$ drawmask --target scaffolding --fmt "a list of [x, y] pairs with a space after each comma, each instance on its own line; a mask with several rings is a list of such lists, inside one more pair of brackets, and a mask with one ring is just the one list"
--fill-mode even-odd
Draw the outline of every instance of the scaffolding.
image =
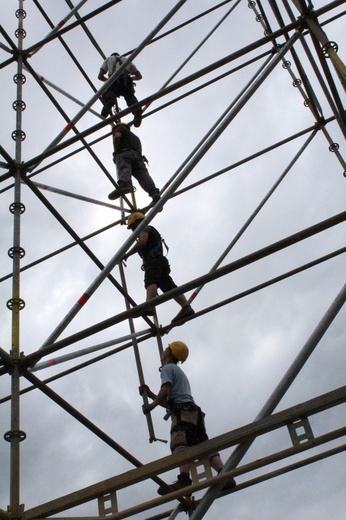
[[[330, 36], [345, 16], [345, 1], [336, 0], [313, 7], [311, 0], [212, 1], [192, 6], [185, 0], [144, 4], [137, 0], [81, 1], [75, 6], [68, 0], [53, 6], [43, 0], [17, 1], [17, 9], [8, 6], [0, 33], [1, 75], [5, 129], [0, 146], [3, 252], [0, 294], [2, 307], [7, 307], [0, 347], [1, 418], [10, 426], [3, 430], [1, 473], [9, 491], [8, 504], [0, 503], [0, 519], [66, 518], [95, 520], [131, 518], [156, 520], [187, 515], [192, 519], [211, 518], [221, 499], [231, 515], [233, 500], [263, 483], [323, 460], [342, 456], [346, 426], [339, 424], [346, 391], [341, 382], [341, 348], [327, 354], [333, 361], [333, 380], [316, 382], [288, 395], [320, 347], [333, 330], [340, 345], [345, 334], [340, 323], [346, 297], [344, 281], [345, 161], [346, 116], [343, 99], [346, 83], [346, 68], [337, 42]], [[248, 409], [256, 418], [225, 428], [226, 432], [176, 455], [167, 455], [168, 424], [159, 422], [156, 413], [144, 416], [140, 408], [149, 398], [138, 395], [138, 387], [154, 379], [164, 345], [176, 336], [188, 343], [197, 374], [210, 378], [199, 387], [213, 385], [213, 366], [225, 372], [231, 359], [244, 374], [244, 399], [253, 400]], [[143, 107], [142, 128], [135, 129], [158, 172], [153, 175], [160, 188], [161, 199], [152, 206], [140, 189], [112, 204], [106, 194], [118, 186], [112, 157], [112, 128], [119, 119], [132, 125], [132, 110]], [[177, 288], [155, 297], [153, 318], [145, 313], [154, 302], [144, 302], [142, 275], [134, 258], [125, 266], [123, 257], [149, 223], [156, 224], [170, 246], [174, 278], [183, 281]], [[249, 365], [229, 339], [231, 329], [239, 339], [246, 323], [255, 323], [263, 350], [270, 325], [287, 338], [287, 351], [278, 355], [276, 378], [268, 377], [274, 383], [263, 405], [265, 382], [246, 381]], [[137, 86], [138, 104], [126, 108], [120, 98], [118, 110], [105, 120], [101, 115], [100, 96], [132, 61], [147, 64], [142, 84]], [[191, 464], [192, 488], [158, 497], [151, 484], [167, 486], [171, 472], [187, 461]], [[100, 63], [115, 49], [104, 46], [127, 44], [123, 66], [101, 86], [94, 84]], [[304, 311], [297, 306], [297, 332], [277, 312], [304, 291]], [[196, 314], [173, 324], [176, 297], [187, 293]], [[124, 226], [131, 211], [146, 207], [144, 220], [130, 235]], [[227, 455], [223, 471], [215, 477], [208, 459], [217, 450]], [[106, 38], [105, 33], [119, 22], [132, 28], [128, 36]], [[66, 456], [74, 451], [84, 452], [83, 475]], [[227, 412], [233, 400], [219, 388], [210, 390], [215, 401], [225, 400]], [[57, 467], [43, 465], [37, 452], [51, 453]], [[56, 471], [59, 493], [44, 487]], [[238, 484], [231, 492], [221, 489], [231, 475]], [[213, 332], [224, 345], [208, 347]], [[238, 397], [230, 376], [227, 393]], [[316, 286], [320, 288], [318, 303], [312, 299]], [[238, 326], [231, 318], [229, 308], [240, 319]], [[9, 113], [9, 95], [16, 97]], [[40, 371], [47, 370], [49, 377], [39, 378]], [[14, 38], [9, 29], [16, 22]], [[24, 455], [27, 443], [31, 457]]]

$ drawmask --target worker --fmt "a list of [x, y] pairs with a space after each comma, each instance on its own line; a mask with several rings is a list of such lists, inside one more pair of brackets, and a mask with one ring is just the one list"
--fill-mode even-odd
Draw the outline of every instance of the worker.
[[133, 191], [132, 176], [136, 178], [141, 187], [148, 193], [155, 204], [160, 198], [160, 190], [156, 187], [154, 182], [149, 173], [145, 163], [146, 159], [142, 154], [142, 147], [140, 139], [131, 131], [129, 126], [119, 122], [112, 130], [113, 136], [113, 143], [114, 149], [113, 158], [117, 171], [119, 188], [112, 191], [108, 196], [109, 200], [114, 200], [123, 195]]
[[[104, 117], [108, 117], [112, 112], [112, 108], [117, 102], [117, 97], [123, 96], [128, 106], [130, 106], [139, 102], [135, 95], [134, 82], [142, 79], [142, 76], [140, 72], [133, 63], [130, 63], [118, 77], [108, 88], [102, 97], [104, 104], [101, 114]], [[125, 61], [125, 58], [120, 56], [117, 52], [115, 52], [105, 60], [101, 66], [98, 76], [98, 79], [104, 82], [115, 73]], [[142, 108], [140, 107], [133, 111], [134, 117], [134, 126], [139, 127], [142, 120]], [[108, 78], [106, 76], [108, 71]]]
[[[149, 225], [140, 234], [135, 244], [126, 254], [123, 258], [124, 261], [133, 254], [138, 253], [143, 260], [144, 278], [144, 283], [146, 290], [146, 301], [154, 299], [157, 295], [158, 288], [164, 293], [177, 287], [170, 275], [170, 265], [163, 253], [162, 238], [160, 234], [154, 227]], [[180, 311], [172, 321], [174, 323], [193, 315], [194, 311], [187, 301], [185, 295], [179, 295], [174, 298], [177, 303], [182, 307]], [[130, 214], [127, 221], [128, 224], [127, 229], [134, 231], [145, 217], [143, 213], [139, 212], [135, 212]], [[154, 315], [154, 307], [145, 312], [149, 315]]]
[[[189, 446], [193, 446], [208, 440], [204, 420], [205, 415], [200, 407], [196, 405], [192, 396], [189, 381], [186, 375], [178, 365], [178, 362], [184, 363], [188, 357], [190, 351], [183, 341], [172, 341], [163, 352], [161, 358], [162, 365], [160, 369], [161, 381], [161, 387], [157, 395], [153, 393], [147, 385], [140, 386], [139, 390], [141, 395], [146, 392], [148, 398], [153, 399], [152, 403], [142, 404], [143, 414], [148, 414], [156, 407], [160, 405], [168, 409], [171, 413], [170, 449], [173, 454], [180, 453], [186, 450]], [[169, 486], [160, 486], [157, 492], [161, 495], [192, 485], [189, 468], [189, 463], [181, 464], [178, 480]], [[217, 453], [210, 456], [209, 460], [212, 468], [219, 474], [223, 468], [221, 456]], [[233, 489], [236, 485], [234, 478], [228, 478], [222, 489]]]

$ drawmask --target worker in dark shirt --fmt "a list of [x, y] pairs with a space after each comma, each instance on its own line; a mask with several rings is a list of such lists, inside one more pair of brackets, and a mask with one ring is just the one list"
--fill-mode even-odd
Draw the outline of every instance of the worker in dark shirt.
[[[164, 293], [177, 287], [170, 275], [170, 265], [163, 253], [162, 242], [162, 238], [159, 232], [152, 226], [147, 226], [140, 234], [136, 243], [126, 254], [122, 259], [126, 261], [128, 257], [136, 253], [140, 255], [143, 261], [143, 267], [145, 274], [144, 279], [144, 283], [146, 290], [146, 301], [151, 300], [157, 296], [158, 288]], [[179, 321], [194, 314], [194, 311], [187, 301], [184, 294], [174, 297], [175, 301], [183, 308], [172, 321], [172, 323]], [[138, 212], [133, 212], [128, 218], [128, 229], [134, 231], [145, 217], [144, 213]], [[153, 309], [145, 313], [153, 315]]]
[[119, 188], [112, 191], [108, 196], [109, 200], [114, 200], [125, 194], [133, 192], [132, 177], [136, 179], [144, 191], [148, 193], [155, 204], [160, 198], [160, 193], [148, 171], [145, 163], [146, 159], [142, 154], [142, 147], [140, 139], [131, 131], [129, 126], [119, 122], [113, 129], [113, 142], [114, 148], [113, 159], [115, 163], [117, 171]]

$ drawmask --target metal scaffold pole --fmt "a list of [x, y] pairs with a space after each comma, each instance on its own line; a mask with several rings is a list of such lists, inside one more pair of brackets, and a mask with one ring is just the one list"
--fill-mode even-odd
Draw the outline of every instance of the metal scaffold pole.
[[[255, 419], [258, 420], [271, 415], [317, 346], [319, 342], [343, 306], [346, 300], [346, 284], [345, 284], [301, 350]], [[191, 520], [200, 520], [205, 514], [222, 489], [222, 483], [208, 490], [191, 516]], [[237, 446], [225, 464], [222, 473], [229, 471], [237, 466], [252, 445], [253, 440]]]
[[23, 28], [23, 21], [25, 17], [25, 12], [23, 8], [23, 0], [19, 0], [17, 13], [18, 25], [16, 32], [18, 42], [17, 63], [17, 72], [14, 78], [17, 88], [17, 97], [13, 107], [16, 112], [16, 130], [12, 133], [12, 137], [15, 141], [15, 157], [16, 167], [13, 173], [15, 182], [14, 193], [14, 203], [9, 207], [13, 215], [13, 246], [8, 253], [13, 260], [12, 297], [7, 303], [8, 308], [12, 311], [12, 348], [11, 353], [13, 360], [13, 367], [11, 377], [11, 430], [5, 434], [5, 439], [9, 441], [11, 449], [10, 478], [10, 512], [13, 519], [20, 518], [20, 442], [25, 439], [25, 434], [20, 429], [20, 373], [19, 369], [20, 357], [20, 312], [24, 307], [24, 302], [20, 296], [20, 260], [25, 253], [21, 246], [20, 236], [21, 222], [21, 215], [25, 209], [21, 201], [21, 179], [20, 166], [22, 158], [22, 142], [25, 138], [25, 134], [22, 128], [22, 113], [25, 108], [25, 104], [22, 97], [22, 86], [25, 82], [22, 59], [23, 40], [26, 34]]
[[[342, 197], [346, 175], [345, 148], [337, 139], [346, 135], [346, 122], [341, 93], [346, 89], [346, 70], [337, 44], [326, 36], [340, 40], [340, 22], [346, 18], [345, 0], [330, 0], [315, 10], [311, 0], [254, 1], [228, 0], [202, 3], [179, 0], [153, 5], [134, 0], [135, 12], [122, 0], [95, 2], [66, 0], [62, 3], [16, 0], [15, 18], [4, 11], [0, 26], [0, 71], [3, 90], [5, 133], [0, 146], [1, 243], [7, 244], [0, 276], [0, 305], [8, 307], [0, 334], [0, 405], [5, 464], [1, 460], [1, 488], [0, 520], [34, 520], [42, 518], [103, 520], [144, 517], [148, 520], [210, 517], [245, 517], [239, 505], [262, 500], [258, 484], [267, 485], [268, 502], [286, 487], [279, 477], [290, 478], [294, 470], [305, 471], [311, 463], [324, 464], [345, 452], [345, 426], [340, 424], [340, 410], [346, 401], [341, 372], [343, 331], [340, 326], [345, 308], [344, 266], [346, 213]], [[175, 341], [186, 341], [190, 354], [186, 371], [192, 390], [180, 397], [173, 377], [165, 388], [165, 348]], [[190, 397], [206, 415], [206, 440], [186, 425], [188, 413], [172, 413]], [[339, 501], [342, 465], [338, 459], [330, 485]], [[119, 51], [121, 67], [101, 75], [113, 50]], [[313, 473], [304, 480], [304, 501], [310, 489], [325, 490]], [[143, 186], [141, 160], [155, 184], [155, 196]], [[119, 146], [113, 127], [120, 122], [130, 133]], [[109, 115], [102, 116], [111, 90], [116, 99]], [[8, 132], [8, 94], [16, 122]], [[139, 156], [138, 163], [120, 164], [133, 151]], [[134, 229], [128, 224], [135, 211], [143, 213]], [[308, 507], [305, 502], [293, 505], [296, 516]], [[26, 45], [23, 24], [34, 28]], [[293, 428], [306, 429], [307, 436], [294, 437]], [[214, 413], [221, 397], [225, 414]], [[170, 384], [168, 398], [155, 406]], [[183, 300], [182, 310], [173, 315], [176, 304]], [[139, 147], [131, 149], [131, 132]], [[324, 378], [314, 377], [321, 365]], [[110, 182], [116, 189], [107, 198]], [[126, 87], [135, 93], [131, 103]], [[179, 479], [170, 484], [173, 471]], [[199, 414], [193, 425], [201, 426]]]

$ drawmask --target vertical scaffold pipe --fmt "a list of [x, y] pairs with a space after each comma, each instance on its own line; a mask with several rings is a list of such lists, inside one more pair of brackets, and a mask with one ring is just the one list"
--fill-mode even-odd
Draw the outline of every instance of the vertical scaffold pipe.
[[[345, 284], [307, 341], [266, 403], [255, 419], [255, 421], [259, 420], [272, 414], [275, 409], [311, 355], [321, 339], [346, 301], [346, 284]], [[198, 520], [202, 518], [220, 492], [223, 483], [213, 488], [209, 488], [192, 515], [189, 520]], [[236, 468], [252, 444], [252, 440], [237, 446], [225, 464], [223, 471], [229, 471]]]
[[22, 439], [20, 433], [20, 375], [19, 371], [20, 349], [20, 321], [19, 317], [20, 311], [23, 307], [23, 303], [20, 297], [20, 260], [23, 251], [20, 246], [20, 218], [24, 207], [21, 203], [21, 175], [20, 168], [22, 153], [22, 141], [25, 137], [22, 127], [22, 112], [25, 106], [22, 99], [22, 86], [25, 81], [25, 76], [23, 75], [22, 58], [23, 40], [25, 33], [23, 26], [23, 21], [25, 14], [23, 7], [23, 0], [19, 0], [16, 15], [18, 19], [18, 27], [15, 33], [18, 41], [17, 58], [17, 73], [14, 77], [17, 98], [13, 105], [16, 112], [16, 130], [12, 133], [12, 137], [15, 141], [15, 153], [16, 167], [14, 173], [14, 202], [10, 208], [13, 215], [13, 246], [10, 255], [13, 259], [12, 298], [7, 304], [8, 308], [12, 311], [12, 355], [14, 363], [14, 368], [11, 375], [11, 430], [8, 435], [11, 449], [10, 464], [10, 506], [12, 518], [19, 518], [20, 514], [20, 443]]
[[[145, 383], [144, 375], [141, 360], [137, 341], [135, 337], [133, 337], [132, 342], [133, 349], [135, 357], [137, 370], [140, 386], [144, 385]], [[151, 414], [147, 414], [146, 417], [149, 435], [149, 442], [156, 440]], [[124, 270], [122, 263], [119, 263], [119, 269], [121, 278], [121, 282], [125, 291], [127, 292], [127, 286], [125, 277]], [[132, 335], [135, 333], [135, 329], [132, 317], [129, 320], [130, 331]], [[143, 397], [143, 402], [148, 404], [148, 398], [146, 394]], [[130, 308], [129, 302], [125, 300], [126, 309], [129, 310]]]

